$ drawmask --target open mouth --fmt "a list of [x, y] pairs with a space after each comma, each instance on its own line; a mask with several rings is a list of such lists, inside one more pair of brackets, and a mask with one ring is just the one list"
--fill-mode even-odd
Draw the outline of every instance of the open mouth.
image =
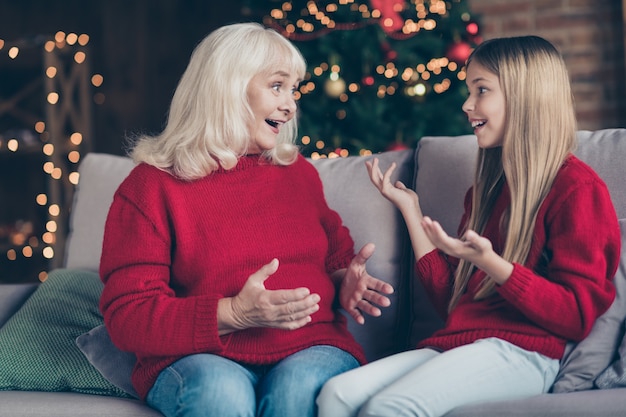
[[278, 121], [270, 119], [265, 119], [266, 123], [273, 127], [273, 128], [277, 128], [282, 123]]
[[472, 121], [471, 124], [472, 128], [478, 128], [486, 124], [486, 121], [484, 120], [480, 120], [482, 121]]

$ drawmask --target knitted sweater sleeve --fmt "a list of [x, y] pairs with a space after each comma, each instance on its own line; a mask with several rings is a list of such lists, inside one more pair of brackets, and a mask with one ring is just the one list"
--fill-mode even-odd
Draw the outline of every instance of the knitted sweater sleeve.
[[560, 187], [557, 183], [544, 202], [535, 230], [536, 241], [543, 241], [543, 250], [533, 247], [528, 260], [546, 258], [546, 270], [540, 275], [526, 265], [514, 264], [513, 274], [497, 291], [532, 321], [553, 333], [569, 340], [579, 341], [588, 335], [596, 319], [610, 306], [616, 295], [612, 280], [618, 266], [620, 251], [620, 238], [617, 218], [607, 187], [598, 177], [593, 178], [574, 178], [572, 186]]
[[184, 355], [201, 352], [219, 352], [223, 347], [217, 331], [217, 304], [221, 296], [217, 294], [185, 297], [177, 297], [170, 285], [170, 269], [172, 245], [167, 219], [166, 199], [159, 195], [158, 180], [146, 175], [138, 176], [134, 170], [116, 193], [107, 217], [100, 269], [101, 280], [105, 283], [100, 302], [105, 324], [114, 343], [122, 350], [133, 352], [140, 356]]

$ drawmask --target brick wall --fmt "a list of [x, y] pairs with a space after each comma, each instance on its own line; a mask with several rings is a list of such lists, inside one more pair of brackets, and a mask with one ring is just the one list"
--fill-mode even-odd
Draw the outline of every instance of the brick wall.
[[552, 42], [562, 53], [569, 69], [576, 106], [579, 128], [592, 130], [610, 127], [626, 127], [626, 100], [625, 37], [623, 4], [626, 0], [570, 0], [468, 0], [472, 13], [481, 23], [481, 33], [484, 39], [531, 34], [541, 36]]

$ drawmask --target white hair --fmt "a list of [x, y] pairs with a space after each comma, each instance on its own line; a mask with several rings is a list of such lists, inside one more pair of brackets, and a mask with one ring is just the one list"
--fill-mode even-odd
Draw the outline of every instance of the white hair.
[[[302, 80], [306, 70], [306, 63], [300, 52], [291, 42], [275, 31], [256, 23], [239, 23], [224, 26], [212, 32], [198, 44], [191, 56], [189, 64], [179, 82], [171, 102], [166, 128], [157, 136], [143, 135], [138, 137], [130, 154], [136, 163], [144, 162], [167, 171], [180, 178], [190, 180], [206, 176], [221, 166], [226, 169], [234, 168], [239, 157], [245, 154], [250, 141], [249, 126], [253, 116], [247, 97], [247, 88], [252, 78], [258, 74], [271, 72], [286, 61], [293, 73]], [[265, 156], [273, 163], [287, 165], [295, 161], [299, 150], [294, 143], [297, 132], [297, 121], [295, 117], [281, 128], [275, 148], [265, 152]]]

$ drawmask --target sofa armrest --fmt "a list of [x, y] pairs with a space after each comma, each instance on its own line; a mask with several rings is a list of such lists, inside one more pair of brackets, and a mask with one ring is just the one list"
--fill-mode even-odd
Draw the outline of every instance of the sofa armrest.
[[0, 285], [0, 327], [2, 327], [30, 296], [34, 292], [37, 287], [38, 283], [28, 283], [26, 284], [4, 284]]

